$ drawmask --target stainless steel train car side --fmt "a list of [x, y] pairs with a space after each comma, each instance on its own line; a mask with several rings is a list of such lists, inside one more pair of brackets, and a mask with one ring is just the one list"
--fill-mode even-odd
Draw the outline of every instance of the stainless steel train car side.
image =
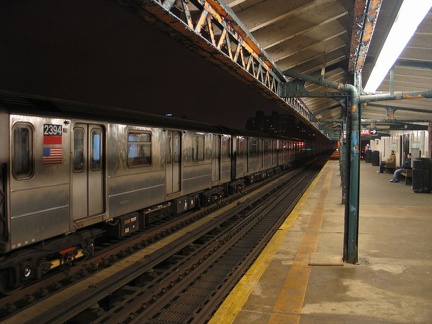
[[[11, 147], [10, 158], [4, 157], [5, 162], [12, 167], [9, 171], [9, 187], [8, 204], [10, 212], [8, 227], [10, 239], [3, 248], [5, 252], [108, 220], [184, 196], [196, 193], [230, 181], [231, 167], [229, 146], [232, 138], [228, 135], [175, 129], [171, 130], [161, 128], [97, 122], [93, 121], [14, 115], [10, 115], [10, 122], [6, 129], [11, 129], [12, 136], [6, 147]], [[186, 211], [194, 205], [181, 208]]]
[[189, 194], [203, 189], [204, 188], [211, 188], [212, 184], [212, 163], [211, 159], [212, 143], [212, 134], [201, 132], [184, 131], [183, 140], [183, 150], [182, 148], [183, 166], [182, 168], [183, 172], [183, 189], [185, 194]]
[[[279, 165], [290, 163], [303, 148], [291, 141], [245, 136], [235, 136], [233, 142], [234, 152], [230, 152], [232, 136], [225, 134], [112, 123], [81, 120], [28, 116], [11, 114], [8, 126], [11, 130], [10, 147], [11, 160], [5, 162], [10, 166], [8, 203], [10, 216], [7, 230], [10, 234], [10, 238], [3, 248], [5, 252], [86, 227], [181, 197], [186, 197], [228, 182], [232, 179], [249, 178], [252, 182], [257, 177], [265, 176], [265, 172]], [[231, 173], [231, 164], [236, 167], [235, 178]], [[231, 154], [236, 154], [236, 161], [232, 163]], [[187, 204], [195, 204], [195, 196]], [[180, 211], [195, 207], [185, 206]]]
[[6, 251], [6, 242], [5, 238], [8, 234], [10, 230], [10, 222], [6, 220], [8, 216], [9, 212], [8, 210], [9, 206], [6, 201], [7, 197], [6, 195], [9, 190], [9, 184], [7, 180], [8, 176], [7, 174], [8, 172], [7, 168], [8, 164], [10, 151], [9, 150], [10, 137], [9, 118], [9, 114], [0, 104], [0, 251]]
[[[167, 159], [168, 150], [166, 147], [169, 136], [168, 132], [158, 128], [135, 126], [130, 126], [123, 124], [115, 124], [109, 123], [107, 131], [107, 151], [106, 155], [107, 163], [107, 193], [109, 216], [112, 218], [145, 208], [165, 201], [166, 195], [172, 192], [172, 185], [167, 187], [165, 166]], [[179, 187], [179, 178], [180, 171], [177, 169], [177, 187]]]
[[[125, 112], [113, 108], [99, 107], [47, 98], [0, 92], [0, 251], [2, 259], [0, 266], [0, 288], [6, 284], [16, 288], [25, 280], [38, 277], [53, 267], [55, 257], [57, 266], [79, 254], [91, 254], [94, 239], [100, 235], [122, 236], [147, 225], [150, 221], [194, 208], [198, 205], [213, 203], [225, 195], [237, 191], [247, 183], [260, 180], [303, 158], [316, 153], [305, 141], [280, 139], [245, 131], [237, 131], [191, 121], [176, 120], [137, 112]], [[34, 253], [23, 248], [32, 246]]]
[[231, 179], [231, 161], [232, 155], [231, 151], [232, 143], [232, 136], [224, 134], [225, 135], [217, 135], [213, 134], [212, 145], [212, 184], [214, 185], [218, 185], [229, 182]]
[[11, 131], [11, 139], [7, 146], [10, 150], [11, 160], [6, 163], [11, 166], [8, 171], [9, 186], [8, 203], [10, 216], [8, 225], [9, 227], [10, 239], [4, 247], [6, 251], [34, 243], [70, 231], [71, 223], [69, 215], [70, 203], [70, 174], [69, 170], [70, 148], [70, 133], [68, 128], [63, 129], [64, 122], [71, 123], [63, 119], [44, 118], [18, 115], [10, 115], [8, 127]]
[[278, 144], [279, 148], [278, 165], [285, 166], [287, 166], [291, 164], [294, 160], [295, 156], [294, 157], [293, 146], [293, 141], [289, 140], [280, 140]]
[[254, 175], [278, 167], [287, 167], [296, 159], [296, 155], [299, 155], [299, 150], [295, 141], [291, 140], [252, 137], [250, 136], [233, 136], [233, 156], [235, 153], [235, 179], [239, 179], [244, 177], [249, 178], [250, 181], [256, 181]]

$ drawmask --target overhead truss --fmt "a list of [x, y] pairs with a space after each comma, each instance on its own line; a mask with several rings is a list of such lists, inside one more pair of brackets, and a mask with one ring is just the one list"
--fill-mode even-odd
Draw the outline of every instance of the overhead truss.
[[241, 23], [230, 8], [216, 0], [119, 0], [122, 4], [130, 7], [133, 11], [164, 30], [173, 36], [190, 45], [191, 49], [224, 68], [247, 82], [252, 82], [273, 99], [281, 102], [283, 107], [291, 109], [298, 116], [303, 118], [309, 124], [320, 131], [319, 124], [304, 102], [298, 98], [281, 98], [278, 94], [282, 84], [286, 82], [283, 75], [253, 37]]

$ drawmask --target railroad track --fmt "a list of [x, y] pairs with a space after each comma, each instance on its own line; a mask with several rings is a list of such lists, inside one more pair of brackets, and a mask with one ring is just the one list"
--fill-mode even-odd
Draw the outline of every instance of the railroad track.
[[20, 323], [24, 322], [41, 323], [79, 323], [134, 322], [138, 323], [167, 322], [173, 323], [196, 322], [207, 322], [225, 297], [255, 259], [285, 218], [288, 210], [293, 207], [303, 192], [320, 168], [312, 165], [280, 177], [276, 183], [269, 183], [259, 189], [259, 193], [251, 193], [232, 203], [224, 206], [216, 212], [200, 218], [191, 224], [140, 249], [109, 266], [89, 274], [53, 295], [43, 298], [38, 302], [5, 319], [3, 323]]

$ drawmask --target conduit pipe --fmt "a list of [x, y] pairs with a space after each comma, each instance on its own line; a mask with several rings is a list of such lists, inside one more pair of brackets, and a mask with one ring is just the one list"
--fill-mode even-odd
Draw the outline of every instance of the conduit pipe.
[[366, 102], [381, 101], [392, 100], [413, 99], [417, 99], [432, 98], [432, 90], [427, 90], [429, 91], [413, 91], [403, 92], [385, 93], [381, 93], [370, 95], [361, 95], [360, 97], [360, 101], [361, 103]]
[[343, 257], [343, 261], [354, 264], [358, 262], [358, 236], [359, 214], [359, 192], [360, 142], [360, 98], [357, 90], [353, 85], [324, 80], [323, 77], [317, 78], [310, 76], [297, 73], [293, 71], [283, 71], [284, 75], [293, 78], [346, 92], [349, 96], [351, 105], [351, 110], [347, 115], [347, 131], [350, 135], [347, 139], [347, 145], [346, 157], [347, 165], [346, 167], [349, 172], [349, 176], [347, 180], [347, 198], [345, 202], [344, 246]]

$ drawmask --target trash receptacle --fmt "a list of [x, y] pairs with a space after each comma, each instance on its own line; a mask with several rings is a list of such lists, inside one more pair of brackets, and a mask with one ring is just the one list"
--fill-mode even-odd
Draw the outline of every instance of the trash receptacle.
[[365, 162], [367, 163], [371, 163], [371, 157], [372, 151], [370, 150], [366, 150], [365, 153]]
[[372, 161], [372, 166], [379, 166], [379, 151], [372, 151], [372, 158], [371, 163]]
[[417, 193], [430, 193], [432, 190], [432, 160], [428, 158], [417, 158], [413, 160], [413, 166], [412, 187], [413, 191]]

